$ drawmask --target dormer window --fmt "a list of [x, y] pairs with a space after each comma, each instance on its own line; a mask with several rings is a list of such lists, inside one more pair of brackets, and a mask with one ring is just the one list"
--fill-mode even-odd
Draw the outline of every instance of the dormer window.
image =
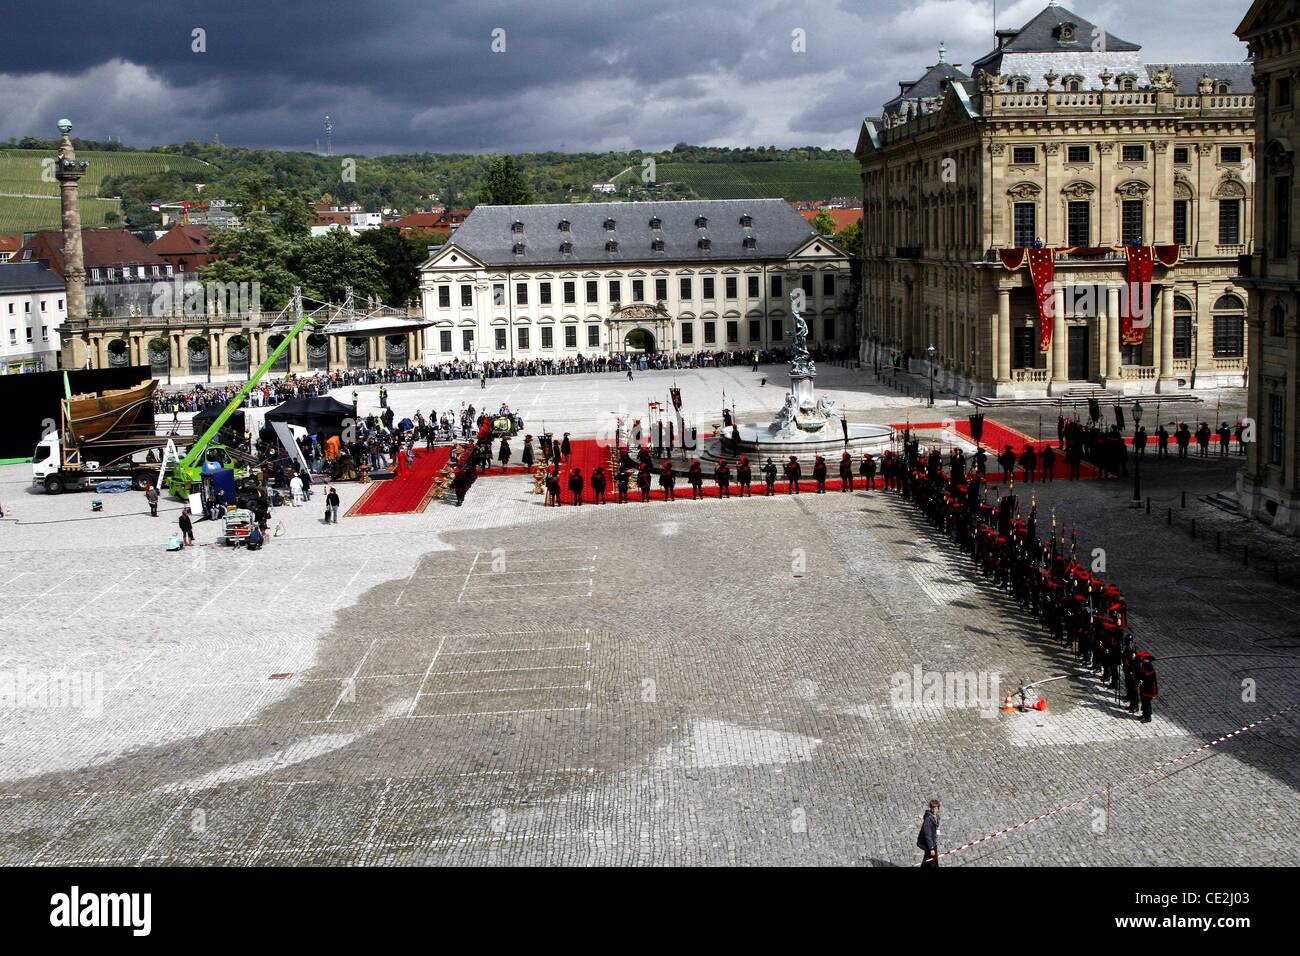
[[521, 242], [517, 242], [513, 244], [512, 251], [514, 255], [519, 256], [524, 254], [525, 250], [525, 245]]
[[558, 222], [558, 227], [559, 231], [566, 233], [570, 232], [571, 224], [569, 220], [565, 219]]
[[698, 247], [702, 250], [707, 251], [711, 249], [711, 238], [703, 237], [698, 240]]
[[522, 234], [524, 231], [524, 227], [523, 223], [519, 221], [515, 221], [512, 225], [512, 233], [517, 234]]
[[616, 226], [615, 220], [611, 218], [604, 219], [604, 227], [606, 231], [613, 231]]
[[619, 244], [617, 240], [611, 240], [606, 242], [605, 247], [606, 251], [610, 253], [617, 253], [619, 250]]
[[1060, 23], [1057, 29], [1058, 35], [1059, 42], [1074, 42], [1075, 38], [1076, 25], [1070, 22]]
[[1077, 74], [1065, 77], [1063, 81], [1063, 89], [1067, 92], [1081, 92], [1083, 85], [1083, 78]]
[[742, 244], [744, 249], [749, 249], [751, 250], [756, 248], [756, 239], [752, 236], [748, 236], [743, 239]]
[[1226, 95], [1230, 93], [1231, 87], [1231, 83], [1224, 81], [1220, 81], [1216, 83], [1215, 90], [1218, 95]]
[[742, 228], [752, 228], [753, 223], [752, 216], [745, 214], [740, 217], [739, 223]]
[[1118, 77], [1117, 84], [1119, 90], [1123, 92], [1132, 92], [1136, 90], [1137, 86], [1137, 77], [1131, 74], [1123, 74]]
[[707, 228], [708, 222], [707, 218], [703, 216], [697, 216], [695, 220], [695, 226], [698, 228]]
[[1024, 93], [1028, 91], [1029, 83], [1029, 78], [1025, 76], [1015, 76], [1010, 79], [1009, 84], [1011, 92], [1018, 93]]
[[565, 240], [560, 245], [560, 252], [563, 254], [568, 254], [572, 253], [572, 242]]
[[649, 221], [649, 228], [653, 230], [657, 230], [661, 228], [662, 223], [660, 218], [656, 216], [657, 217], [652, 217]]
[[652, 251], [661, 252], [665, 250], [665, 243], [663, 239], [659, 238], [652, 239]]

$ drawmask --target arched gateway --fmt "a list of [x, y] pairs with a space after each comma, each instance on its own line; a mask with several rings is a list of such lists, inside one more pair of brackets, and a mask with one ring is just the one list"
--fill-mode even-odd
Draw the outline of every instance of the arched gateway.
[[634, 328], [625, 335], [624, 346], [626, 352], [637, 352], [647, 354], [653, 354], [656, 350], [655, 336], [649, 330], [642, 328]]

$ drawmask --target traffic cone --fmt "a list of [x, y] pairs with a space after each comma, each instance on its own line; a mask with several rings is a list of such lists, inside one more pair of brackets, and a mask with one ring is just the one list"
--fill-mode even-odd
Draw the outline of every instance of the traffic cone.
[[1012, 702], [1012, 693], [1007, 693], [1004, 700], [1004, 704], [1002, 708], [1002, 713], [1016, 713], [1016, 708]]
[[1040, 697], [1033, 705], [1033, 709], [1041, 712], [1047, 710], [1047, 702], [1044, 697]]

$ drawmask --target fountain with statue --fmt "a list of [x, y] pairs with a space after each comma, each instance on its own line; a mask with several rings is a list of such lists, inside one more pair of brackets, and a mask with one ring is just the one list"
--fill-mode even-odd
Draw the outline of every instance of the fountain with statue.
[[786, 459], [793, 454], [809, 467], [819, 454], [830, 462], [847, 449], [856, 459], [864, 453], [877, 455], [889, 449], [895, 434], [891, 426], [848, 422], [832, 400], [815, 395], [814, 382], [817, 371], [807, 347], [808, 327], [798, 308], [798, 289], [790, 294], [794, 328], [789, 373], [791, 386], [781, 409], [770, 423], [736, 424], [732, 433], [710, 440], [703, 450], [703, 459], [710, 460], [747, 455], [752, 459], [770, 456]]

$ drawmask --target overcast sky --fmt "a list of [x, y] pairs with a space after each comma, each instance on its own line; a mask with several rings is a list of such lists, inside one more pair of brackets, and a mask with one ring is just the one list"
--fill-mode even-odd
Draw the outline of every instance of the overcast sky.
[[[936, 60], [938, 43], [947, 43], [950, 62], [967, 64], [993, 47], [993, 4], [985, 0], [470, 0], [30, 0], [0, 0], [0, 140], [22, 135], [55, 136], [59, 117], [71, 117], [77, 135], [144, 146], [219, 137], [229, 145], [312, 151], [323, 137], [324, 116], [332, 116], [334, 153], [568, 151], [667, 147], [682, 141], [695, 144], [853, 147], [861, 120]], [[1246, 0], [1167, 0], [1158, 4], [1079, 0], [1063, 5], [1122, 39], [1141, 44], [1147, 62], [1243, 60], [1246, 50], [1231, 33], [1248, 7]], [[1046, 5], [1047, 0], [998, 3], [998, 26], [1020, 26]], [[796, 31], [803, 31], [804, 52], [796, 52]]]

